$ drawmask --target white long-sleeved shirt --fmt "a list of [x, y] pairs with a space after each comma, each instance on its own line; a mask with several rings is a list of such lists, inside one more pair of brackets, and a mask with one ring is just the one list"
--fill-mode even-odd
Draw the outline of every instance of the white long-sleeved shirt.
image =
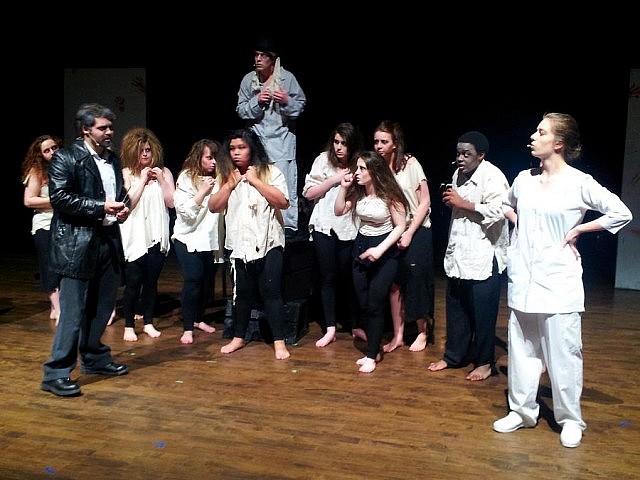
[[[316, 199], [309, 221], [309, 229], [310, 233], [314, 231], [329, 235], [332, 229], [339, 239], [345, 241], [355, 239], [358, 228], [351, 214], [336, 216], [334, 212], [335, 200], [338, 194], [340, 187], [339, 183], [326, 192], [322, 197]], [[329, 162], [327, 152], [323, 152], [316, 157], [309, 172], [305, 177], [305, 183], [303, 189], [303, 194], [311, 187], [321, 184], [329, 178], [334, 176], [340, 169], [335, 167]]]
[[506, 195], [505, 203], [516, 210], [518, 226], [514, 232], [508, 252], [508, 303], [510, 308], [529, 313], [567, 313], [584, 311], [584, 293], [581, 258], [574, 253], [569, 245], [561, 246], [568, 231], [582, 222], [587, 211], [593, 210], [603, 214], [598, 220], [602, 227], [614, 234], [631, 221], [633, 215], [619, 197], [602, 186], [590, 175], [569, 166], [552, 185], [543, 187], [539, 175], [533, 175], [530, 169], [519, 173]]
[[210, 195], [205, 196], [200, 206], [194, 200], [197, 190], [186, 170], [182, 171], [178, 177], [174, 194], [174, 204], [176, 211], [176, 218], [171, 239], [180, 241], [185, 244], [189, 252], [202, 251], [213, 251], [217, 261], [222, 261], [223, 253], [221, 245], [221, 235], [219, 222], [220, 214], [211, 212], [208, 207], [208, 200]]
[[487, 160], [482, 160], [470, 179], [458, 187], [459, 170], [455, 171], [452, 178], [453, 187], [462, 198], [475, 204], [475, 211], [452, 208], [448, 244], [445, 252], [444, 263], [445, 272], [448, 277], [466, 280], [485, 280], [492, 275], [494, 255], [497, 261], [500, 273], [506, 268], [506, 252], [509, 241], [509, 226], [504, 214], [502, 199], [509, 186], [508, 181], [502, 171]]

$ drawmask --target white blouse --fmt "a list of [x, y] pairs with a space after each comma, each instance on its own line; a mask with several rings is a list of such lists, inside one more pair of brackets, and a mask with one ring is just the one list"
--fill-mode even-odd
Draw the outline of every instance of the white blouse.
[[[35, 235], [36, 231], [40, 229], [49, 230], [53, 215], [53, 208], [48, 208], [46, 209], [34, 209], [34, 212], [32, 220], [32, 225], [31, 234]], [[39, 197], [48, 199], [49, 195], [49, 189], [48, 184], [42, 184], [40, 190]], [[29, 182], [29, 177], [27, 177], [24, 182], [25, 185]]]
[[[138, 202], [125, 222], [120, 224], [120, 228], [123, 244], [125, 258], [127, 262], [132, 262], [146, 254], [149, 248], [156, 244], [160, 244], [161, 252], [168, 254], [170, 247], [169, 223], [170, 223], [169, 211], [165, 204], [163, 190], [157, 181], [153, 180], [145, 186]], [[136, 189], [141, 181], [140, 176], [130, 175], [130, 188]]]
[[371, 197], [365, 196], [357, 201], [356, 206], [356, 213], [359, 218], [361, 223], [359, 229], [359, 233], [365, 236], [379, 236], [391, 232], [394, 227], [390, 210], [385, 200], [378, 197]]
[[[284, 227], [281, 210], [273, 207], [267, 201], [255, 188], [245, 181], [240, 181], [229, 196], [225, 217], [226, 234], [225, 239], [225, 248], [231, 251], [230, 258], [237, 258], [247, 262], [264, 258], [269, 250], [285, 245], [285, 238]], [[275, 165], [269, 164], [269, 177], [265, 183], [274, 186], [289, 198], [286, 180], [282, 172]], [[213, 193], [218, 192], [221, 184], [217, 180]], [[206, 206], [208, 201], [203, 202]]]
[[[325, 195], [315, 200], [314, 205], [309, 221], [309, 229], [310, 233], [316, 231], [329, 236], [332, 229], [339, 239], [344, 241], [356, 239], [357, 231], [357, 226], [351, 214], [336, 216], [334, 212], [334, 208], [335, 200], [340, 188], [339, 184], [326, 191]], [[303, 194], [310, 188], [321, 184], [329, 178], [334, 176], [340, 170], [329, 163], [327, 152], [322, 152], [313, 162], [310, 172], [306, 175], [303, 190]]]
[[576, 255], [568, 245], [563, 247], [562, 243], [568, 231], [582, 222], [587, 211], [593, 210], [603, 214], [598, 220], [602, 227], [614, 234], [632, 220], [632, 214], [619, 197], [602, 186], [590, 175], [568, 166], [560, 178], [556, 178], [553, 184], [543, 186], [538, 175], [532, 175], [531, 169], [520, 172], [507, 194], [505, 203], [516, 209], [518, 226], [513, 233], [512, 242], [508, 249], [508, 303], [510, 308], [529, 313], [567, 313], [584, 311], [584, 291], [582, 279], [583, 270], [580, 256]]
[[[410, 223], [410, 219], [417, 209], [419, 205], [419, 198], [417, 194], [422, 181], [427, 181], [427, 179], [422, 166], [416, 158], [412, 156], [407, 163], [405, 168], [395, 174], [396, 181], [401, 187], [409, 204], [409, 216], [408, 223]], [[430, 210], [422, 221], [422, 226], [426, 228], [431, 228]]]
[[198, 205], [194, 200], [197, 189], [187, 171], [181, 171], [178, 177], [174, 194], [174, 204], [176, 211], [176, 218], [173, 231], [172, 239], [180, 241], [186, 245], [187, 251], [192, 252], [213, 251], [217, 261], [222, 261], [224, 252], [222, 250], [221, 241], [224, 235], [221, 231], [220, 213], [211, 212], [208, 207], [208, 200], [210, 195], [205, 196], [202, 204]]

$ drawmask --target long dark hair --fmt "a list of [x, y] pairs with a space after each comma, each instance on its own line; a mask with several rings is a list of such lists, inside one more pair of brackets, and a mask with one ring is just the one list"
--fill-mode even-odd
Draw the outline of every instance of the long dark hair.
[[403, 130], [398, 122], [387, 120], [383, 120], [376, 128], [374, 131], [374, 135], [378, 131], [387, 133], [391, 135], [393, 141], [396, 146], [392, 163], [392, 167], [394, 174], [404, 170], [408, 160], [412, 155], [407, 153]]
[[219, 165], [219, 175], [222, 184], [227, 182], [236, 168], [230, 154], [230, 145], [231, 141], [238, 138], [243, 140], [249, 147], [251, 153], [249, 164], [255, 168], [258, 178], [264, 182], [268, 179], [270, 170], [269, 166], [271, 162], [261, 141], [257, 134], [253, 130], [246, 128], [231, 130], [226, 136], [223, 145], [224, 155], [221, 157]]
[[[405, 212], [409, 212], [409, 204], [401, 188], [383, 157], [375, 151], [362, 151], [357, 158], [364, 161], [372, 180], [376, 196], [386, 201], [390, 206], [393, 205], [397, 208], [401, 204], [404, 208]], [[365, 186], [361, 185], [354, 181], [347, 190], [345, 197], [346, 200], [351, 202], [352, 207], [351, 212], [355, 221], [356, 213], [355, 203], [367, 195]]]
[[[349, 168], [354, 172], [357, 156], [364, 148], [364, 143], [360, 131], [350, 123], [344, 122], [337, 125], [333, 130], [327, 142], [326, 149], [329, 162], [334, 168]], [[334, 140], [336, 135], [340, 135], [344, 140], [347, 148], [347, 161], [346, 165], [342, 165], [340, 161], [337, 157], [333, 146]]]

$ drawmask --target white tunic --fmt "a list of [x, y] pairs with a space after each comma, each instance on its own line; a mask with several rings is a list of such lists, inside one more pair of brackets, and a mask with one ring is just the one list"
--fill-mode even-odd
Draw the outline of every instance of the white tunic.
[[[160, 184], [154, 180], [145, 186], [138, 202], [125, 222], [121, 223], [120, 227], [126, 261], [132, 262], [146, 254], [153, 245], [160, 244], [161, 253], [168, 254], [170, 246], [170, 238], [169, 225], [170, 221], [169, 212], [164, 201], [164, 194]], [[130, 175], [131, 187], [135, 189], [141, 180], [139, 176]]]
[[[238, 258], [247, 263], [265, 257], [269, 250], [285, 245], [285, 238], [282, 211], [271, 206], [263, 196], [255, 188], [245, 181], [240, 181], [229, 196], [225, 218], [226, 233], [225, 242], [225, 248], [231, 251], [230, 258]], [[266, 182], [281, 191], [288, 199], [288, 191], [284, 174], [272, 164], [268, 166], [270, 174]], [[215, 183], [213, 194], [219, 190], [220, 181]]]
[[507, 194], [505, 203], [515, 209], [518, 216], [518, 224], [508, 249], [508, 304], [510, 308], [529, 313], [564, 313], [584, 311], [584, 294], [581, 258], [575, 254], [568, 245], [562, 248], [562, 243], [568, 231], [582, 222], [586, 212], [591, 209], [603, 214], [598, 220], [602, 227], [614, 234], [632, 220], [631, 212], [617, 196], [602, 186], [590, 175], [569, 166], [552, 185], [543, 186], [538, 175], [532, 175], [531, 169], [520, 172]]
[[[326, 235], [330, 235], [332, 229], [339, 239], [344, 241], [356, 239], [357, 231], [357, 226], [351, 214], [336, 216], [334, 212], [335, 200], [340, 188], [339, 184], [326, 191], [325, 195], [315, 200], [313, 210], [309, 220], [309, 232], [317, 231]], [[322, 152], [314, 161], [309, 173], [305, 176], [305, 184], [303, 188], [303, 194], [310, 188], [321, 184], [329, 178], [334, 176], [339, 169], [330, 164], [328, 159], [327, 152]]]
[[208, 205], [209, 194], [205, 198], [199, 206], [194, 200], [197, 189], [187, 171], [182, 171], [178, 177], [174, 194], [174, 204], [176, 211], [176, 220], [174, 226], [172, 239], [178, 240], [186, 245], [188, 252], [212, 251], [220, 263], [223, 257], [221, 242], [223, 235], [220, 231], [220, 213], [214, 213], [209, 210]]

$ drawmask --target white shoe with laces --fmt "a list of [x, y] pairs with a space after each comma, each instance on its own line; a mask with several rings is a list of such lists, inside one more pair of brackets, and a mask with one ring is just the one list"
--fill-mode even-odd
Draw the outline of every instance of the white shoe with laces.
[[563, 426], [561, 433], [560, 440], [563, 447], [570, 448], [574, 448], [579, 446], [581, 442], [582, 436], [582, 429], [577, 425], [573, 423], [568, 423]]

